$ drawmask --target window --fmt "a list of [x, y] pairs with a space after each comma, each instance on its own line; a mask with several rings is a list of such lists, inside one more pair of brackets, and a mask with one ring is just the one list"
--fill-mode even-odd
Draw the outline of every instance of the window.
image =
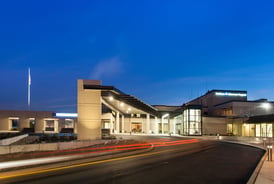
[[182, 115], [180, 115], [174, 118], [175, 120], [175, 133], [180, 134], [181, 134], [181, 129], [182, 119]]
[[265, 123], [261, 123], [261, 137], [272, 137], [272, 124]]
[[110, 129], [110, 121], [108, 120], [102, 120], [102, 128], [105, 129]]
[[142, 123], [132, 122], [131, 126], [132, 130], [130, 130], [134, 133], [141, 133], [142, 131]]
[[255, 136], [257, 137], [261, 137], [261, 131], [260, 124], [256, 124], [255, 127]]
[[35, 128], [35, 119], [34, 118], [30, 118], [29, 121], [29, 128]]
[[11, 127], [10, 125], [11, 129], [12, 130], [18, 130], [19, 128], [19, 118], [11, 118], [9, 119], [10, 123]]
[[72, 119], [65, 119], [65, 128], [73, 128], [74, 122], [74, 120]]
[[227, 124], [227, 131], [228, 135], [232, 135], [233, 133], [233, 125], [231, 124]]
[[45, 120], [45, 131], [54, 131], [55, 130], [54, 127], [54, 120]]
[[185, 109], [183, 113], [183, 131], [183, 135], [200, 135], [202, 134], [201, 129], [201, 110], [199, 109]]
[[256, 124], [255, 127], [255, 136], [258, 137], [273, 137], [273, 132], [272, 134], [273, 129], [272, 124], [266, 123], [262, 123], [260, 124]]

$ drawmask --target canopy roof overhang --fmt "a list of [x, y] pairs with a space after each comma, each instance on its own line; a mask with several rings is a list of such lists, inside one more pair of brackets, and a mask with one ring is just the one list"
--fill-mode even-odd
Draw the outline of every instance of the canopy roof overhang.
[[174, 117], [179, 115], [183, 113], [181, 112], [186, 109], [201, 109], [201, 105], [185, 105], [185, 104], [181, 106], [152, 106], [131, 95], [129, 95], [116, 88], [113, 86], [91, 85], [89, 84], [84, 84], [84, 89], [91, 90], [101, 90], [101, 93], [102, 101], [105, 105], [111, 109], [119, 112], [123, 114], [149, 114], [156, 117], [161, 117], [167, 113], [171, 116], [169, 117]]
[[101, 91], [101, 95], [103, 102], [107, 106], [120, 112], [120, 113], [127, 114], [149, 114], [157, 117], [160, 116], [159, 110], [153, 107], [154, 106], [149, 105], [146, 103], [131, 95], [129, 95], [123, 92], [112, 86], [91, 85], [84, 85], [84, 89], [102, 90]]
[[274, 114], [270, 114], [268, 115], [253, 116], [249, 117], [249, 119], [245, 122], [250, 123], [273, 123], [274, 121]]

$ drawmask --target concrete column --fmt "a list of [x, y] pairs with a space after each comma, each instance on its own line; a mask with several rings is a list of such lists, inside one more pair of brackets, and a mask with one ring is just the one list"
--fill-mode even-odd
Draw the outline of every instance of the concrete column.
[[145, 131], [144, 120], [142, 118], [141, 122], [142, 120], [142, 129], [141, 133], [143, 133]]
[[121, 127], [122, 125], [121, 130], [123, 134], [125, 131], [125, 119], [123, 114], [122, 116], [122, 122]]
[[147, 113], [146, 116], [146, 133], [149, 134], [150, 134], [150, 114]]
[[116, 133], [120, 133], [120, 114], [118, 111], [116, 114]]
[[171, 131], [172, 130], [171, 125], [171, 121], [169, 115], [167, 120], [168, 122], [168, 127], [167, 125], [168, 128], [167, 133], [169, 134]]
[[156, 116], [154, 120], [153, 132], [156, 134], [160, 133], [159, 132], [159, 128], [158, 119]]
[[113, 127], [114, 129], [113, 122], [113, 117], [111, 113], [110, 120], [110, 132], [112, 135], [113, 131]]
[[163, 135], [164, 132], [164, 118], [161, 118], [161, 129]]
[[168, 127], [168, 133], [171, 133], [173, 130], [172, 121], [169, 117], [168, 120], [168, 125], [169, 129]]
[[169, 127], [169, 133], [173, 133], [174, 131], [174, 120], [169, 118], [168, 117]]
[[176, 122], [174, 118], [173, 120], [173, 132], [175, 135], [176, 131], [176, 126], [177, 120]]
[[84, 84], [89, 85], [101, 85], [101, 82], [97, 80], [78, 80], [77, 102], [78, 114], [78, 124], [77, 128], [78, 136], [78, 140], [92, 140], [101, 139], [101, 109], [102, 111], [101, 104], [101, 90], [97, 89], [84, 89]]
[[58, 120], [54, 120], [54, 131], [55, 133], [59, 133], [59, 131]]
[[132, 121], [131, 120], [132, 118], [130, 116], [129, 121], [129, 132], [132, 132]]

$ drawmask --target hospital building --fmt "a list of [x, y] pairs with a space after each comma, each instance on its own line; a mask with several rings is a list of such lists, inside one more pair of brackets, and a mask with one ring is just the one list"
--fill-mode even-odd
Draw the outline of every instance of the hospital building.
[[249, 101], [247, 91], [241, 90], [211, 90], [200, 96], [188, 102], [183, 102], [177, 106], [161, 105], [151, 105], [132, 95], [125, 93], [113, 86], [102, 85], [100, 80], [77, 80], [77, 112], [73, 113], [69, 113], [45, 111], [30, 111], [0, 110], [0, 132], [22, 132], [45, 133], [54, 133], [67, 132], [76, 133], [79, 140], [92, 140], [101, 139], [102, 136], [115, 134], [162, 135], [174, 135], [191, 136], [214, 135], [248, 136], [259, 137], [273, 137], [274, 109], [274, 103], [265, 99], [261, 99]]

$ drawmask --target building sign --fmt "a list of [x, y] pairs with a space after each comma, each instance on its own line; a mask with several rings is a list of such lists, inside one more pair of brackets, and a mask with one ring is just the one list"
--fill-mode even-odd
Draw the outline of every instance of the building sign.
[[248, 95], [246, 93], [242, 93], [232, 92], [215, 92], [215, 95], [218, 96], [226, 96], [241, 97], [245, 97]]
[[60, 117], [60, 118], [64, 117], [71, 118], [77, 118], [78, 116], [78, 114], [76, 113], [55, 113], [55, 117]]

